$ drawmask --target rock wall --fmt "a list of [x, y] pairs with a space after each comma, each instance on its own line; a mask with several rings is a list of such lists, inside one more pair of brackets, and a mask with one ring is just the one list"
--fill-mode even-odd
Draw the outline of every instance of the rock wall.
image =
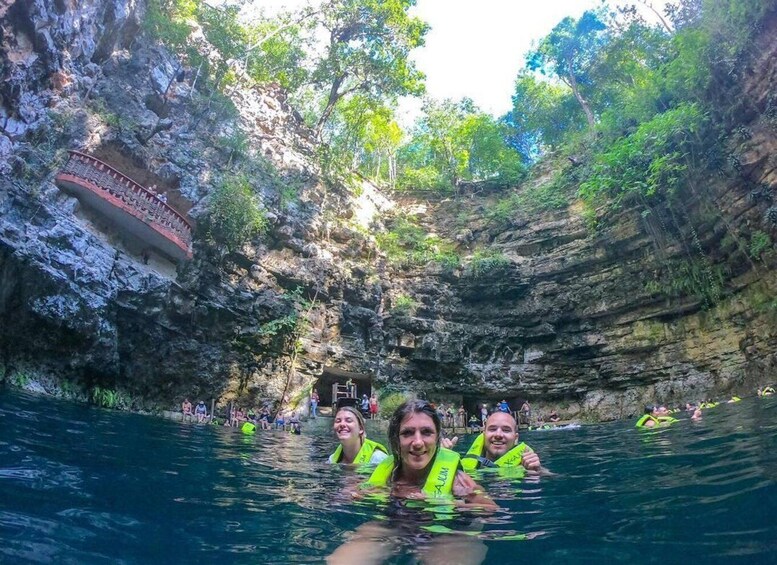
[[[577, 207], [533, 217], [516, 215], [507, 227], [494, 227], [481, 217], [461, 235], [450, 221], [462, 208], [485, 211], [489, 196], [430, 204], [425, 220], [430, 230], [460, 242], [463, 255], [484, 246], [503, 252], [509, 262], [487, 272], [434, 267], [402, 270], [385, 262], [367, 231], [381, 229], [382, 216], [396, 204], [366, 181], [358, 192], [324, 180], [314, 158], [315, 142], [279, 89], [238, 83], [230, 92], [236, 110], [213, 104], [196, 83], [195, 69], [180, 69], [179, 62], [140, 33], [144, 3], [125, 0], [70, 3], [37, 1], [5, 4], [0, 10], [3, 69], [0, 147], [0, 194], [0, 350], [3, 373], [38, 372], [83, 384], [122, 388], [135, 397], [169, 405], [188, 395], [253, 402], [264, 399], [295, 404], [326, 367], [370, 375], [383, 385], [405, 386], [431, 395], [464, 394], [474, 399], [527, 398], [560, 408], [562, 416], [619, 417], [635, 414], [646, 401], [683, 401], [733, 392], [747, 394], [774, 375], [775, 261], [773, 246], [754, 259], [747, 251], [756, 230], [777, 234], [765, 217], [769, 201], [751, 197], [753, 183], [771, 193], [777, 184], [775, 128], [764, 117], [777, 67], [777, 22], [765, 27], [762, 47], [741, 88], [742, 124], [752, 134], [744, 145], [727, 149], [738, 157], [740, 173], [722, 179], [712, 173], [688, 206], [700, 248], [712, 267], [726, 267], [720, 298], [712, 308], [699, 294], [657, 292], [686, 261], [687, 248], [657, 239], [656, 223], [665, 211], [646, 218], [635, 209], [605, 220], [609, 228], [592, 234]], [[195, 239], [194, 261], [175, 266], [155, 256], [146, 264], [137, 246], [53, 185], [52, 179], [68, 147], [95, 154], [142, 183], [163, 188], [180, 209], [201, 221], [221, 174], [242, 167], [269, 214], [270, 233], [230, 253], [209, 242], [202, 226]], [[420, 304], [413, 316], [388, 313], [399, 294], [411, 295]], [[295, 318], [306, 321], [293, 334], [277, 329]], [[229, 140], [247, 135], [245, 154], [237, 154]]]
[[[465, 268], [450, 273], [435, 269], [395, 274], [400, 288], [422, 305], [414, 316], [401, 316], [387, 321], [385, 354], [395, 378], [417, 380], [430, 391], [460, 391], [488, 400], [527, 398], [559, 409], [562, 416], [612, 418], [636, 415], [644, 405], [658, 401], [677, 403], [730, 394], [753, 395], [757, 386], [775, 380], [775, 287], [775, 222], [771, 219], [773, 195], [777, 187], [777, 127], [769, 112], [777, 70], [776, 17], [768, 21], [752, 61], [740, 71], [744, 81], [731, 95], [744, 133], [721, 151], [736, 165], [725, 171], [709, 171], [699, 186], [689, 188], [682, 219], [670, 217], [675, 211], [659, 208], [646, 215], [637, 206], [616, 216], [600, 212], [598, 232], [589, 231], [578, 206], [539, 217], [517, 214], [508, 228], [493, 228], [485, 219], [490, 199], [443, 203], [425, 220], [450, 239], [467, 240], [472, 249], [488, 247], [504, 254], [510, 264], [478, 275]], [[450, 221], [464, 209], [480, 211], [481, 219], [462, 232]], [[758, 232], [770, 235], [768, 248], [754, 255], [752, 243]], [[681, 232], [683, 238], [672, 238], [668, 231]], [[691, 271], [701, 257], [705, 266]], [[712, 301], [705, 291], [718, 294]]]

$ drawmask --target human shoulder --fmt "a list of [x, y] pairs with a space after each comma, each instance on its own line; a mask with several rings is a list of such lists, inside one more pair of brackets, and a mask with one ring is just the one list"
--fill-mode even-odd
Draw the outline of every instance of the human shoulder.
[[375, 449], [372, 454], [369, 463], [372, 464], [378, 464], [388, 457], [389, 457], [387, 453], [379, 449]]

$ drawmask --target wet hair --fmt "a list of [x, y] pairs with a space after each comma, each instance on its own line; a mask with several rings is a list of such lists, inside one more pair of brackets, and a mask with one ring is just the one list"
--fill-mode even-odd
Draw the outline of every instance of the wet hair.
[[439, 447], [441, 436], [441, 420], [435, 409], [426, 400], [409, 400], [397, 407], [389, 420], [388, 435], [390, 446], [395, 462], [397, 466], [401, 465], [399, 432], [402, 423], [406, 417], [416, 414], [424, 414], [430, 417], [434, 424], [437, 436], [437, 447]]
[[656, 408], [656, 406], [652, 405], [646, 405], [645, 408], [645, 413], [648, 414], [652, 413]]
[[366, 436], [366, 430], [364, 418], [362, 414], [355, 407], [349, 406], [341, 406], [335, 413], [335, 420], [338, 413], [344, 411], [349, 413], [353, 415], [356, 419], [361, 430], [360, 436], [362, 436], [362, 441]]

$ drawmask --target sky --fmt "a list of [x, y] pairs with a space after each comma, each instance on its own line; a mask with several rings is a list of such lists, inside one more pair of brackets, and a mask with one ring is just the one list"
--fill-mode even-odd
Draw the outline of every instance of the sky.
[[[472, 98], [480, 109], [496, 116], [502, 115], [510, 109], [514, 82], [519, 71], [524, 65], [525, 55], [535, 43], [544, 37], [566, 16], [579, 17], [585, 10], [597, 7], [601, 4], [600, 0], [419, 0], [412, 12], [431, 25], [431, 29], [426, 36], [426, 45], [415, 53], [413, 57], [419, 69], [427, 75], [427, 92], [431, 97], [459, 99], [466, 96]], [[652, 0], [653, 6], [660, 11], [667, 0]], [[644, 17], [650, 21], [655, 17], [648, 11], [644, 11]]]
[[[524, 63], [525, 55], [537, 41], [544, 37], [566, 16], [579, 17], [585, 10], [600, 6], [600, 0], [418, 0], [411, 12], [431, 25], [431, 29], [426, 36], [425, 46], [414, 51], [412, 57], [418, 68], [426, 74], [427, 94], [432, 97], [458, 100], [464, 97], [472, 98], [480, 109], [499, 117], [510, 109], [514, 80]], [[259, 4], [270, 9], [278, 6], [295, 7], [305, 4], [307, 0], [260, 0]], [[404, 113], [415, 114], [420, 106], [418, 102], [404, 101], [401, 107]], [[646, 0], [661, 12], [667, 0]], [[656, 21], [650, 12], [643, 8], [643, 14], [648, 21]]]

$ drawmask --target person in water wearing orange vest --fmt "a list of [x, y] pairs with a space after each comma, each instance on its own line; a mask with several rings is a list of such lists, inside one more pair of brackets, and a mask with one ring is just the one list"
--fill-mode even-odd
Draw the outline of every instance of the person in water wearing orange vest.
[[[521, 466], [528, 470], [539, 472], [543, 470], [538, 454], [523, 442], [518, 443], [517, 423], [511, 414], [496, 411], [487, 418], [483, 433], [476, 438], [469, 450], [462, 458], [462, 465], [465, 470], [472, 470], [485, 467], [508, 467]], [[450, 439], [443, 438], [441, 445], [449, 449], [457, 444], [458, 436]]]

